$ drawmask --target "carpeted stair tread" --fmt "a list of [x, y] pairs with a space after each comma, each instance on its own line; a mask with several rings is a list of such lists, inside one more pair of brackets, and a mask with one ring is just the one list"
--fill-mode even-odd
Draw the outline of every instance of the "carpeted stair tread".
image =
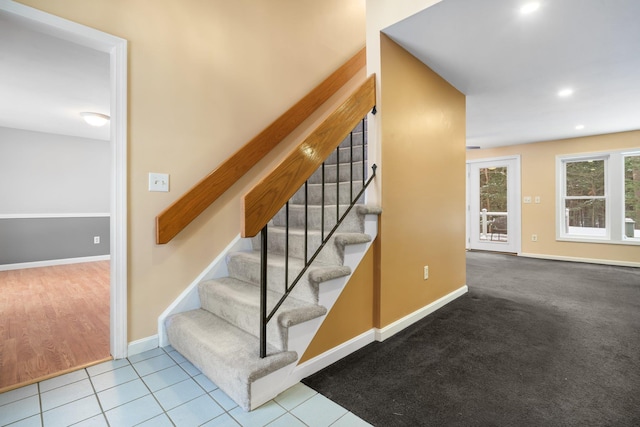
[[[349, 266], [328, 264], [316, 261], [302, 277], [292, 292], [292, 297], [315, 304], [317, 304], [319, 297], [319, 283], [352, 274]], [[227, 259], [227, 266], [230, 277], [259, 285], [261, 268], [260, 252], [255, 250], [250, 252], [236, 252], [229, 255]], [[282, 292], [284, 287], [284, 276], [285, 256], [280, 254], [269, 253], [267, 259], [267, 280], [269, 289]], [[289, 268], [288, 283], [291, 284], [304, 266], [303, 260], [289, 256]]]
[[334, 238], [335, 236], [336, 243], [342, 246], [360, 244], [367, 243], [371, 241], [371, 236], [363, 233], [335, 233]]
[[[202, 308], [210, 312], [243, 330], [259, 337], [260, 325], [259, 321], [260, 295], [260, 290], [258, 286], [230, 277], [217, 278], [201, 282], [198, 286]], [[276, 321], [269, 322], [267, 337], [270, 344], [279, 349], [286, 349], [288, 334], [287, 328], [324, 315], [328, 312], [325, 307], [298, 300], [290, 296], [283, 303], [274, 317]], [[283, 294], [279, 292], [267, 290], [267, 310], [271, 311]]]
[[167, 320], [167, 332], [171, 345], [199, 369], [222, 390], [246, 410], [250, 409], [250, 383], [297, 361], [298, 355], [291, 351], [281, 352], [272, 347], [268, 347], [267, 352], [268, 356], [262, 360], [259, 356], [259, 340], [254, 336], [234, 326], [202, 308], [170, 316]]
[[379, 215], [382, 213], [382, 209], [380, 206], [369, 204], [359, 204], [354, 207], [354, 208], [359, 215]]

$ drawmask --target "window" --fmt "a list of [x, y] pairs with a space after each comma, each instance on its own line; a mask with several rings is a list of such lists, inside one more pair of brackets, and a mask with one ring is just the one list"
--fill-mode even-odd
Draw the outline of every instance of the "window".
[[606, 236], [606, 210], [607, 202], [605, 188], [605, 179], [606, 159], [588, 159], [590, 160], [570, 161], [565, 161], [565, 195], [564, 199], [565, 217], [565, 233], [572, 235], [599, 236]]
[[640, 239], [640, 154], [628, 155], [624, 157], [625, 189], [625, 238], [632, 239]]
[[570, 240], [613, 243], [640, 244], [640, 152], [625, 151], [593, 154], [589, 155], [559, 156], [557, 160], [557, 192], [558, 196], [557, 229], [557, 239], [562, 240]]

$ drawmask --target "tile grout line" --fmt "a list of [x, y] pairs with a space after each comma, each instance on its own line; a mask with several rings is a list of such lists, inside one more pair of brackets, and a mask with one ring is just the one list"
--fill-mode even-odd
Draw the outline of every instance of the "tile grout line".
[[38, 382], [37, 384], [36, 382], [36, 389], [38, 397], [38, 407], [40, 418], [41, 425], [44, 426], [44, 412], [42, 409], [42, 399], [40, 389], [40, 383], [42, 382]]
[[95, 398], [96, 399], [99, 406], [101, 412], [100, 414], [106, 423], [108, 427], [110, 427], [110, 424], [106, 416], [106, 414], [103, 407], [97, 392], [93, 383], [92, 378], [88, 370], [85, 367], [85, 371], [89, 380], [89, 382], [93, 391]]

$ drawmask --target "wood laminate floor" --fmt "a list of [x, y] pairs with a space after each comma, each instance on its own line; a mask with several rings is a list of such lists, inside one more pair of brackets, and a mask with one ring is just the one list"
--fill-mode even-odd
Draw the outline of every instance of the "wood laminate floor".
[[109, 309], [109, 261], [92, 262], [18, 270], [0, 271], [0, 392], [52, 376], [110, 358], [109, 349], [110, 320]]

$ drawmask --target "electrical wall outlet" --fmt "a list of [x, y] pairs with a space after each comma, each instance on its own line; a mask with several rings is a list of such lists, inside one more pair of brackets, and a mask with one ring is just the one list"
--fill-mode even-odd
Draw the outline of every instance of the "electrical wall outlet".
[[424, 266], [423, 273], [424, 280], [427, 280], [429, 276], [429, 268], [428, 266]]
[[537, 242], [538, 238], [537, 234], [532, 234], [531, 239], [531, 241], [536, 242]]
[[94, 244], [99, 244], [100, 242], [100, 236], [94, 236], [93, 241]]

